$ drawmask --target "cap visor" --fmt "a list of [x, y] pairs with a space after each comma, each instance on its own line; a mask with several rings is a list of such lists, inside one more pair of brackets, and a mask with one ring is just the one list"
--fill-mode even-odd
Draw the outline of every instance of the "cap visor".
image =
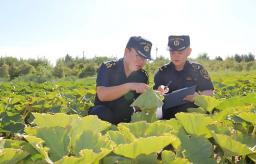
[[144, 55], [143, 53], [138, 50], [135, 51], [142, 57], [146, 59], [152, 60], [153, 59], [149, 56]]

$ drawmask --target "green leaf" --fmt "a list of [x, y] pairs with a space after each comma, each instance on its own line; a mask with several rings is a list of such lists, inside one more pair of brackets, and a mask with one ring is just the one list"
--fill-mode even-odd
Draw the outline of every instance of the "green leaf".
[[155, 164], [162, 163], [157, 159], [157, 155], [156, 153], [152, 153], [148, 155], [139, 155], [137, 158], [133, 159], [128, 158], [114, 154], [109, 155], [103, 158], [102, 163], [107, 164], [111, 164], [115, 163], [122, 164], [145, 164], [143, 163], [148, 164]]
[[152, 153], [148, 155], [145, 155], [144, 154], [137, 156], [135, 160], [134, 158], [134, 163], [139, 164], [160, 164], [160, 162], [157, 158], [157, 153]]
[[71, 122], [76, 119], [79, 119], [79, 116], [77, 115], [68, 115], [63, 113], [59, 113], [52, 115], [54, 114], [50, 114], [42, 113], [44, 114], [38, 113], [33, 113], [34, 118], [35, 116], [34, 123], [37, 125], [42, 128], [45, 127], [54, 127], [58, 126], [61, 127], [65, 127], [63, 128], [70, 126]]
[[[152, 123], [148, 123], [144, 121], [140, 121], [142, 122], [130, 123], [122, 123], [118, 125], [118, 129], [123, 133], [123, 131], [125, 135], [126, 132], [125, 131], [127, 131], [133, 135], [133, 136], [137, 138], [144, 137], [155, 136], [159, 136], [163, 135], [167, 133], [170, 133], [174, 131], [174, 127], [167, 122], [163, 121], [159, 121]], [[154, 129], [158, 129], [157, 131]], [[131, 138], [130, 136], [129, 138]]]
[[24, 141], [15, 140], [7, 139], [0, 139], [0, 149], [7, 148], [21, 149], [30, 154], [35, 154], [39, 152], [35, 150], [32, 146], [32, 145]]
[[8, 148], [3, 148], [5, 149], [0, 149], [0, 163], [2, 164], [17, 163], [29, 155], [29, 153], [20, 149]]
[[204, 136], [208, 138], [212, 137], [211, 136], [211, 134], [207, 127], [209, 125], [214, 123], [214, 119], [213, 121], [210, 117], [207, 117], [207, 115], [194, 113], [177, 113], [175, 116], [183, 126], [187, 132], [187, 133], [192, 134], [199, 136]]
[[234, 136], [231, 136], [233, 139], [246, 145], [251, 151], [256, 152], [256, 136], [254, 135], [247, 134], [237, 131], [235, 131], [237, 132], [232, 135]]
[[62, 158], [63, 156], [68, 154], [69, 150], [69, 146], [70, 138], [69, 138], [67, 130], [61, 127], [53, 127], [49, 128], [41, 128], [37, 130], [37, 132], [36, 136], [43, 139], [45, 142], [46, 147], [50, 148], [49, 153], [50, 158], [54, 161], [56, 161]]
[[195, 99], [194, 104], [198, 106], [203, 108], [205, 110], [211, 113], [214, 108], [221, 102], [213, 97], [209, 96], [205, 96], [199, 95], [200, 96], [196, 96]]
[[49, 152], [50, 158], [54, 161], [58, 160], [68, 153], [70, 150], [69, 151], [70, 137], [68, 136], [68, 132], [65, 128], [56, 126], [58, 127], [39, 128], [26, 128], [26, 130], [25, 130], [27, 134], [34, 135], [44, 140], [46, 147], [50, 148]]
[[241, 142], [235, 140], [231, 137], [226, 135], [220, 134], [214, 134], [213, 132], [213, 136], [218, 145], [222, 148], [227, 156], [246, 155], [253, 153], [246, 145], [241, 143]]
[[176, 137], [172, 136], [160, 136], [156, 137], [152, 136], [154, 137], [143, 138], [137, 139], [131, 143], [129, 144], [121, 144], [119, 145], [113, 150], [116, 154], [124, 156], [130, 158], [134, 159], [138, 156], [143, 154], [148, 155], [155, 152], [158, 152], [163, 148], [168, 145], [172, 143], [178, 142]]
[[233, 124], [229, 121], [227, 121], [223, 120], [225, 121], [214, 123], [216, 124], [209, 125], [207, 126], [209, 130], [215, 133], [229, 135], [231, 135], [234, 130]]
[[255, 93], [253, 94], [249, 94], [246, 96], [239, 96], [233, 97], [220, 103], [216, 108], [221, 109], [219, 110], [224, 110], [228, 108], [240, 106], [255, 105], [256, 105], [256, 95]]
[[181, 135], [183, 136], [179, 136], [181, 140], [181, 149], [186, 158], [187, 158], [193, 163], [217, 163], [211, 158], [213, 155], [213, 147], [209, 140], [200, 136], [196, 136], [192, 135], [193, 136]]
[[148, 122], [152, 122], [157, 121], [156, 113], [149, 113], [141, 112], [137, 112], [133, 114], [131, 118], [131, 122], [135, 122], [142, 121], [144, 120]]
[[176, 158], [175, 160], [171, 161], [169, 162], [171, 163], [167, 162], [167, 164], [191, 164], [191, 163], [188, 159], [180, 158]]
[[84, 131], [80, 137], [75, 141], [75, 144], [73, 148], [76, 155], [79, 155], [80, 150], [87, 149], [91, 149], [95, 152], [97, 153], [101, 152], [102, 147], [103, 148], [107, 149], [111, 151], [113, 148], [113, 143], [107, 136], [103, 136], [99, 133], [96, 133], [92, 131]]
[[83, 132], [90, 131], [94, 131], [95, 133], [99, 133], [110, 128], [111, 126], [111, 124], [105, 121], [100, 120], [97, 116], [90, 115], [90, 116], [83, 117], [81, 118], [73, 119], [71, 124], [70, 124], [68, 128], [70, 129], [70, 133], [72, 145], [76, 144], [74, 143]]
[[132, 159], [121, 156], [114, 154], [110, 154], [106, 156], [102, 159], [102, 163], [105, 164], [115, 164], [113, 163], [118, 164], [116, 163], [121, 164], [131, 164], [135, 163], [134, 160], [135, 159]]
[[206, 114], [206, 111], [201, 107], [197, 107], [199, 108], [187, 108], [187, 111], [190, 113], [199, 113]]
[[39, 152], [44, 158], [48, 163], [53, 163], [50, 159], [48, 155], [49, 148], [43, 146], [44, 141], [40, 138], [34, 137], [36, 136], [31, 136], [25, 135], [24, 138]]
[[256, 125], [256, 114], [251, 112], [243, 112], [239, 114], [238, 117], [239, 117], [246, 121], [252, 123], [255, 127]]
[[107, 136], [114, 142], [118, 145], [121, 144], [126, 144], [132, 142], [132, 140], [128, 137], [127, 137], [124, 135], [119, 131], [108, 131], [106, 135]]
[[135, 107], [139, 107], [142, 111], [146, 112], [153, 113], [156, 111], [157, 107], [159, 107], [163, 105], [162, 99], [160, 95], [155, 91], [153, 89], [149, 88], [134, 101], [131, 105], [131, 106]]
[[139, 121], [141, 122], [129, 123], [122, 123], [118, 124], [117, 129], [118, 127], [119, 131], [123, 133], [126, 137], [132, 139], [130, 140], [134, 140], [136, 138], [143, 137], [144, 135], [145, 130], [144, 132], [144, 130], [148, 127], [148, 123], [144, 121]]
[[165, 150], [161, 152], [161, 156], [163, 164], [164, 163], [168, 163], [172, 161], [176, 158], [176, 154], [175, 156], [174, 152]]
[[144, 131], [144, 135], [142, 135], [146, 137], [153, 136], [157, 136], [168, 135], [174, 132], [174, 127], [166, 121], [167, 122], [163, 121], [158, 121], [153, 123], [147, 124], [147, 128]]
[[100, 160], [104, 157], [111, 152], [111, 150], [102, 148], [101, 151], [102, 152], [96, 153], [92, 150], [85, 149], [80, 151], [79, 156], [80, 157], [72, 156], [66, 156], [58, 161], [54, 162], [57, 164], [77, 164], [92, 163], [99, 163]]
[[248, 156], [252, 161], [256, 163], [256, 153], [252, 153], [254, 154], [249, 154]]
[[92, 115], [84, 117], [82, 117], [82, 118], [77, 115], [69, 115], [62, 113], [58, 113], [54, 115], [50, 114], [47, 114], [33, 113], [34, 117], [35, 117], [34, 122], [36, 124], [40, 127], [55, 127], [57, 126], [69, 129], [71, 129], [71, 131], [76, 131], [76, 132], [80, 131], [81, 132], [89, 130], [100, 132], [107, 129], [111, 127], [111, 124], [107, 122], [101, 120], [96, 116], [92, 116]]

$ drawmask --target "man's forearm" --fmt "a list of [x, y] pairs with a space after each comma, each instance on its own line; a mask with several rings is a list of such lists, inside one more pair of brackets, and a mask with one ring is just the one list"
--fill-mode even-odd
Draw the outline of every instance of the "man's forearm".
[[112, 101], [117, 99], [121, 97], [126, 94], [126, 93], [130, 91], [129, 84], [127, 83], [125, 84], [120, 85], [116, 86], [108, 87], [101, 86], [97, 87], [97, 92], [98, 98], [102, 101]]

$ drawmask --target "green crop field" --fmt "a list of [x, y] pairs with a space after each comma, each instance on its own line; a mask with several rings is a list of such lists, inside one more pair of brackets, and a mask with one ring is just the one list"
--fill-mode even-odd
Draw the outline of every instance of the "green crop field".
[[[87, 116], [87, 109], [93, 105], [95, 93], [95, 77], [76, 80], [63, 80], [40, 83], [19, 81], [11, 82], [1, 82], [0, 87], [0, 163], [66, 163], [70, 164], [85, 163], [187, 163], [203, 164], [214, 163], [256, 163], [256, 72], [210, 72], [215, 88], [214, 97], [198, 96], [194, 102], [200, 107], [191, 109], [186, 113], [178, 113], [174, 119], [168, 120], [158, 120], [152, 117], [156, 109], [147, 110], [134, 114], [131, 123], [121, 123], [116, 126], [100, 120], [94, 116]], [[152, 79], [150, 85], [152, 86]]]

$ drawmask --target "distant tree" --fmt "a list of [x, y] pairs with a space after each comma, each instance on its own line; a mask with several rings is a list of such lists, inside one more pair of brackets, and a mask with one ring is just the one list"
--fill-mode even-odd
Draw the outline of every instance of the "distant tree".
[[81, 71], [80, 75], [79, 73], [79, 78], [82, 78], [95, 75], [96, 74], [96, 70], [97, 70], [94, 65], [90, 64], [91, 65], [87, 65], [87, 67]]
[[71, 57], [73, 56], [71, 56], [68, 54], [67, 54], [64, 59], [64, 62], [65, 66], [71, 68], [71, 69], [74, 68], [75, 64], [75, 60]]
[[255, 56], [251, 53], [249, 53], [248, 56], [248, 62], [253, 61], [255, 60]]
[[198, 55], [197, 60], [210, 60], [210, 58], [209, 58], [207, 53], [201, 53], [203, 54], [199, 54], [199, 57]]
[[60, 78], [65, 77], [65, 70], [64, 72], [65, 66], [63, 64], [59, 64], [55, 66], [53, 71], [53, 75], [56, 77]]
[[71, 57], [69, 54], [66, 54], [64, 61], [65, 63], [69, 63], [73, 61], [72, 55]]
[[106, 57], [102, 56], [104, 57], [95, 57], [91, 60], [96, 64], [99, 65], [104, 62], [109, 61], [114, 59], [115, 58], [111, 58], [104, 56]]
[[240, 63], [243, 59], [243, 57], [237, 54], [235, 54], [234, 59], [236, 62]]
[[2, 78], [9, 79], [9, 75], [10, 77], [9, 72], [9, 65], [8, 65], [4, 63], [0, 68], [0, 77]]
[[35, 68], [30, 64], [28, 63], [24, 63], [20, 65], [19, 68], [18, 74], [21, 75], [26, 75], [32, 73], [36, 72], [35, 71]]
[[9, 70], [10, 80], [12, 80], [17, 77], [19, 76], [19, 72], [18, 74], [19, 69], [15, 64], [11, 64], [10, 66], [9, 64]]
[[215, 57], [215, 60], [219, 61], [223, 61], [223, 60], [220, 56], [216, 56], [218, 57]]
[[50, 66], [50, 63], [47, 59], [43, 58], [44, 59], [39, 58], [37, 59], [28, 59], [27, 62], [33, 66], [35, 67], [33, 68], [37, 68], [39, 66]]

